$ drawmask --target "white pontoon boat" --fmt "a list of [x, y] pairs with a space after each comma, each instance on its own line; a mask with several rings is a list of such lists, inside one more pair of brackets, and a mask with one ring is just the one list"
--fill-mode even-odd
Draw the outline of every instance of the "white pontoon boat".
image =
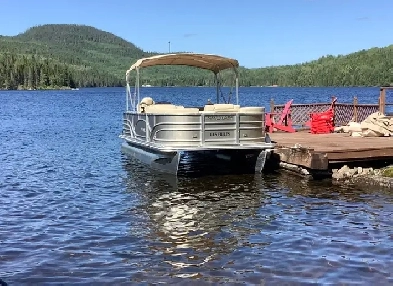
[[[209, 54], [178, 53], [160, 55], [139, 59], [126, 73], [127, 90], [126, 103], [126, 110], [123, 115], [123, 130], [120, 136], [124, 141], [122, 145], [123, 152], [134, 157], [147, 164], [152, 168], [164, 172], [178, 175], [240, 173], [261, 172], [265, 165], [266, 157], [274, 147], [269, 138], [265, 133], [265, 107], [239, 107], [238, 72], [239, 64], [237, 60]], [[153, 98], [149, 97], [140, 98], [139, 78], [140, 74], [140, 69], [158, 65], [182, 65], [191, 66], [212, 71], [217, 84], [216, 93], [217, 104], [208, 102], [204, 107], [187, 107], [170, 103], [156, 103]], [[219, 79], [219, 72], [231, 68], [234, 72], [236, 104], [229, 103], [231, 94], [224, 98], [224, 103], [220, 103], [221, 87]], [[136, 72], [135, 92], [130, 91], [130, 79], [132, 70]]]

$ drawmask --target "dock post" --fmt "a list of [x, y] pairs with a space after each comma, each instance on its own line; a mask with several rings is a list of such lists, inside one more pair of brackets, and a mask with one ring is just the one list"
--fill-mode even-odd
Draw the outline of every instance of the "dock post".
[[357, 104], [358, 106], [358, 99], [355, 95], [353, 99], [354, 113], [354, 119], [353, 117], [354, 122], [358, 122], [358, 109]]
[[270, 103], [270, 113], [273, 113], [274, 111], [274, 100], [275, 99], [271, 98]]
[[274, 100], [272, 97], [270, 100], [270, 116], [273, 123], [275, 122], [274, 107]]
[[380, 89], [379, 106], [379, 112], [383, 114], [385, 113], [385, 107], [386, 93], [386, 89], [382, 87]]
[[335, 104], [337, 100], [337, 97], [333, 95], [331, 97], [331, 106], [333, 110], [333, 126], [337, 126], [335, 125], [336, 123], [336, 106]]

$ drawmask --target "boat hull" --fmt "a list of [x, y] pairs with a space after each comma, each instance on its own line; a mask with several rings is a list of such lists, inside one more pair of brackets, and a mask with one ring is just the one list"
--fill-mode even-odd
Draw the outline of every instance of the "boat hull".
[[258, 148], [252, 149], [220, 149], [198, 150], [183, 150], [168, 152], [164, 152], [146, 147], [139, 144], [125, 141], [122, 145], [122, 151], [127, 155], [137, 159], [151, 168], [157, 171], [180, 176], [194, 176], [213, 175], [236, 174], [242, 174], [259, 173], [263, 171], [266, 159], [270, 152], [270, 150]]

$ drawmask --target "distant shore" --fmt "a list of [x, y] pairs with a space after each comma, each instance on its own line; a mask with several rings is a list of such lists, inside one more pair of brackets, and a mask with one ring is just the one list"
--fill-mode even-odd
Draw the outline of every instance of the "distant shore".
[[[239, 86], [239, 88], [380, 88], [380, 86]], [[61, 87], [56, 87], [34, 88], [27, 88], [19, 86], [18, 88], [8, 89], [4, 88], [0, 88], [0, 91], [27, 91], [60, 90], [78, 90], [81, 88], [75, 87], [77, 88], [65, 87], [67, 86]], [[143, 85], [140, 87], [147, 88], [198, 88], [211, 88], [216, 86], [204, 85], [206, 86], [190, 85], [185, 85], [163, 86]], [[103, 86], [101, 87], [83, 87], [86, 88], [110, 88], [113, 86]], [[116, 88], [125, 88], [125, 86], [116, 86]], [[232, 87], [224, 85], [223, 87], [227, 88]], [[386, 86], [389, 87], [393, 87], [393, 86]]]
[[28, 88], [20, 86], [19, 86], [15, 89], [16, 88], [9, 89], [11, 88], [0, 88], [0, 91], [34, 91], [51, 90], [79, 90], [79, 88], [73, 88], [64, 86], [62, 87], [54, 87], [36, 88]]

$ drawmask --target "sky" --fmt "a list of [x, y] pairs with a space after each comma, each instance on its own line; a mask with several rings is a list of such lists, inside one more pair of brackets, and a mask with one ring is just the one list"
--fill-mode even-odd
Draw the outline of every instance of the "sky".
[[44, 24], [82, 24], [92, 26], [112, 33], [125, 39], [146, 51], [157, 52], [168, 52], [170, 47], [171, 52], [182, 51], [217, 54], [237, 59], [241, 65], [251, 68], [306, 62], [328, 54], [332, 55], [345, 54], [373, 47], [381, 47], [393, 44], [393, 40], [391, 36], [392, 22], [393, 0], [197, 0], [109, 0], [0, 0], [0, 35], [12, 36], [26, 31], [29, 27]]

